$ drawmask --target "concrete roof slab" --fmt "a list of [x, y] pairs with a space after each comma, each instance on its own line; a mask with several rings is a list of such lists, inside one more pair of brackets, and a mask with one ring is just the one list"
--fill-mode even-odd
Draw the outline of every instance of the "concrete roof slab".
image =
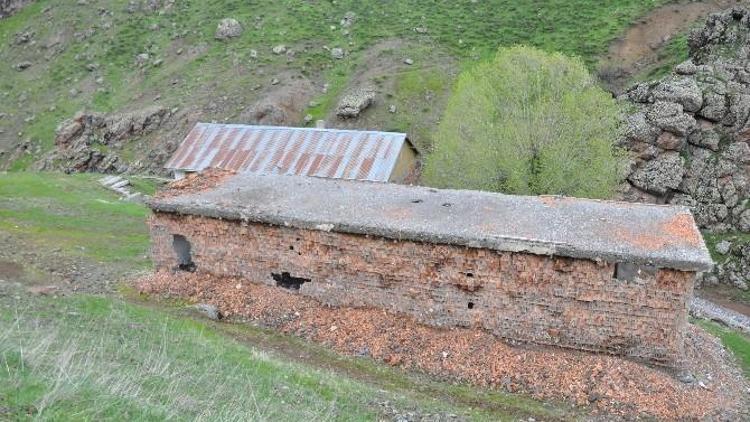
[[496, 250], [619, 262], [630, 262], [689, 271], [709, 271], [713, 263], [692, 215], [686, 207], [642, 204], [548, 196], [515, 196], [479, 191], [435, 189], [424, 187], [294, 176], [271, 176], [239, 174], [226, 180], [212, 190], [167, 198], [152, 199], [148, 204], [157, 212], [178, 213], [320, 230], [380, 236], [393, 239], [458, 245]]

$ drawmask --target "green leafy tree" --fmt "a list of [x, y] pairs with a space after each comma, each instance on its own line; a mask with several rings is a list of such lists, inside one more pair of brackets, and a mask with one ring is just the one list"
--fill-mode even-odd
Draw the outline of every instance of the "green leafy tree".
[[426, 184], [438, 187], [487, 190], [516, 194], [556, 194], [594, 198], [610, 198], [623, 176], [623, 152], [613, 145], [619, 134], [620, 111], [612, 96], [600, 88], [581, 60], [522, 46], [500, 49], [494, 59], [461, 74], [436, 134], [433, 152], [427, 158], [422, 179]]

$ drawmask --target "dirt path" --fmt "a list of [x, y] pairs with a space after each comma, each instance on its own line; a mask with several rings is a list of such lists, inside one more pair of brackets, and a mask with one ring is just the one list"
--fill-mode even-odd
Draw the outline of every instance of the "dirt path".
[[734, 5], [744, 4], [750, 6], [750, 2], [741, 0], [705, 0], [703, 1], [682, 2], [668, 4], [653, 10], [630, 27], [623, 35], [610, 45], [609, 51], [600, 64], [600, 69], [608, 74], [607, 83], [614, 92], [619, 92], [627, 85], [632, 77], [642, 71], [660, 62], [659, 50], [664, 47], [672, 37], [688, 29], [696, 22], [703, 19], [711, 13], [722, 10]]

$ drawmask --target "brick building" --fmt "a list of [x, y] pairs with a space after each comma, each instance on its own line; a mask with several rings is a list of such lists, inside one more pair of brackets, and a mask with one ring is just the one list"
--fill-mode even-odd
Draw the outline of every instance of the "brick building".
[[710, 256], [687, 208], [554, 197], [525, 197], [473, 191], [442, 190], [400, 185], [291, 176], [264, 176], [241, 174], [224, 179], [211, 189], [151, 200], [152, 257], [158, 270], [205, 272], [220, 276], [236, 276], [294, 291], [333, 306], [376, 307], [413, 316], [427, 325], [450, 327], [457, 326], [483, 328], [505, 339], [629, 356], [672, 367], [680, 364], [695, 273], [712, 267]]

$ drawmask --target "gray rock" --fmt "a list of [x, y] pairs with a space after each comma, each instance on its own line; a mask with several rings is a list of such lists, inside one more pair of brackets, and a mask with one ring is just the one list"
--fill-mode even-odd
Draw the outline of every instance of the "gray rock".
[[17, 63], [14, 67], [16, 70], [21, 71], [25, 70], [31, 67], [32, 66], [32, 62], [28, 61], [24, 61]]
[[697, 67], [690, 59], [684, 62], [679, 64], [675, 67], [675, 73], [682, 75], [694, 75], [697, 71]]
[[738, 221], [738, 226], [741, 231], [748, 233], [750, 233], [750, 208], [745, 210], [740, 214]]
[[726, 240], [723, 240], [716, 244], [715, 249], [719, 254], [726, 255], [730, 250], [732, 243]]
[[688, 141], [690, 144], [709, 149], [713, 151], [718, 151], [720, 139], [721, 139], [720, 135], [715, 130], [711, 129], [704, 129], [700, 130], [697, 130], [691, 133], [688, 137]]
[[684, 110], [690, 112], [695, 112], [701, 109], [703, 102], [703, 95], [697, 83], [693, 78], [684, 77], [666, 80], [658, 83], [651, 93], [656, 101], [663, 101], [675, 103], [682, 105]]
[[273, 53], [278, 55], [285, 54], [287, 51], [287, 49], [285, 45], [278, 45], [274, 47], [273, 46], [272, 51]]
[[645, 191], [659, 195], [663, 195], [670, 191], [679, 187], [685, 172], [681, 159], [678, 153], [674, 152], [668, 152], [651, 161], [646, 162], [643, 166], [631, 174], [628, 179], [634, 186]]
[[637, 103], [648, 103], [652, 102], [651, 89], [650, 85], [645, 83], [639, 83], [633, 87], [626, 93], [626, 97], [631, 101]]
[[716, 92], [708, 89], [704, 94], [703, 99], [703, 106], [697, 114], [705, 119], [716, 122], [721, 121], [726, 116], [727, 110], [726, 99], [725, 95]]
[[331, 49], [331, 56], [335, 59], [343, 59], [345, 56], [345, 51], [341, 48], [335, 48]]
[[368, 89], [361, 89], [349, 93], [342, 98], [339, 103], [336, 112], [339, 117], [346, 118], [355, 118], [359, 116], [363, 110], [364, 110], [372, 104], [375, 98], [375, 92]]
[[203, 314], [207, 317], [212, 320], [219, 320], [222, 318], [222, 314], [216, 306], [209, 304], [202, 303], [194, 305], [195, 309]]
[[355, 23], [356, 19], [356, 15], [354, 12], [350, 11], [345, 13], [344, 17], [341, 19], [340, 23], [341, 27], [346, 28], [350, 27]]
[[406, 58], [404, 61], [405, 64], [408, 65], [413, 65], [414, 62], [413, 59], [409, 58]]
[[660, 130], [647, 122], [645, 113], [640, 112], [627, 116], [625, 126], [625, 136], [629, 139], [647, 143], [653, 144], [659, 134]]
[[660, 129], [668, 131], [680, 136], [685, 136], [691, 132], [696, 126], [696, 122], [694, 118], [688, 114], [684, 113], [682, 105], [675, 103], [659, 101], [652, 106], [647, 113], [647, 117], [648, 121]]
[[238, 37], [243, 33], [243, 28], [239, 22], [235, 19], [231, 18], [226, 18], [221, 20], [217, 26], [214, 37], [219, 40], [225, 40]]
[[750, 95], [742, 93], [732, 93], [727, 96], [729, 104], [728, 111], [722, 121], [723, 124], [727, 126], [732, 126], [738, 129], [744, 125], [750, 113]]
[[731, 144], [726, 148], [722, 154], [722, 157], [730, 161], [743, 164], [750, 163], [750, 145], [744, 142], [736, 142]]

